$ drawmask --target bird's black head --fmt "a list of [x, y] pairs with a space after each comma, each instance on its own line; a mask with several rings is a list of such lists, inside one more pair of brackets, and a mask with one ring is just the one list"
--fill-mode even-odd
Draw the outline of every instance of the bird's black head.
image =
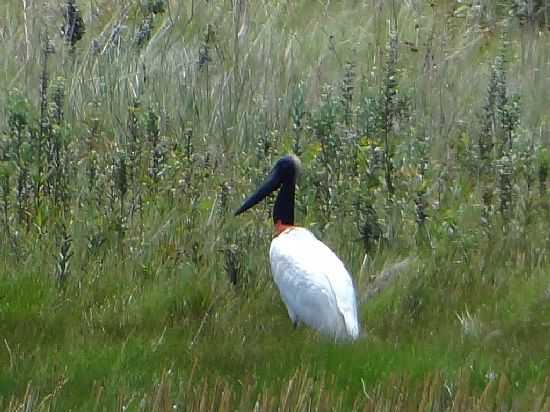
[[239, 215], [254, 206], [273, 192], [281, 188], [276, 201], [273, 213], [274, 222], [279, 222], [290, 225], [294, 224], [294, 197], [296, 180], [299, 174], [301, 164], [299, 159], [293, 155], [287, 155], [277, 161], [271, 172], [263, 183], [242, 205], [236, 212], [235, 215]]
[[279, 159], [274, 166], [273, 171], [276, 171], [279, 175], [283, 183], [287, 183], [293, 182], [295, 183], [300, 171], [301, 167], [301, 163], [298, 157], [294, 155], [290, 154]]

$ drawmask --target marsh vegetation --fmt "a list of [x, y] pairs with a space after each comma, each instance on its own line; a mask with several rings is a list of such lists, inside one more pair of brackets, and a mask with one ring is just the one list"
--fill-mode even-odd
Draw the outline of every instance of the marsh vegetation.
[[[549, 410], [550, 334], [550, 195], [547, 190], [549, 173], [550, 5], [547, 1], [338, 1], [68, 0], [64, 2], [4, 0], [0, 12], [0, 409], [9, 411], [124, 410], [412, 410]], [[297, 192], [297, 220], [330, 246], [347, 265], [359, 293], [362, 337], [353, 343], [337, 345], [306, 329], [294, 330], [269, 275], [268, 250], [272, 234], [269, 201], [243, 218], [235, 219], [232, 213], [282, 154], [299, 154], [304, 168]], [[374, 295], [370, 287], [384, 269], [407, 258], [409, 265]]]

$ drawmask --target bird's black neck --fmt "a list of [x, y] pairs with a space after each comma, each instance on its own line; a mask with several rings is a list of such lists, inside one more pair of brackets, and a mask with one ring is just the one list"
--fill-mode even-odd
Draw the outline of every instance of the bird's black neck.
[[280, 189], [276, 199], [273, 211], [273, 220], [275, 224], [280, 223], [287, 225], [294, 225], [294, 217], [295, 195], [295, 181], [283, 183]]

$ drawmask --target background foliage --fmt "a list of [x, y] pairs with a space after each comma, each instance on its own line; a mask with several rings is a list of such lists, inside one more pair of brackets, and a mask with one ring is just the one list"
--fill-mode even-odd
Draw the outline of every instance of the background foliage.
[[[119, 1], [105, 0], [53, 2], [5, 0], [0, 7], [0, 229], [0, 404], [3, 410], [360, 410], [548, 410], [550, 298], [548, 176], [550, 167], [548, 93], [550, 83], [549, 4], [545, 1], [310, 1]], [[359, 294], [362, 337], [352, 344], [335, 344], [306, 329], [293, 330], [270, 276], [267, 252], [271, 238], [270, 201], [238, 219], [231, 213], [264, 177], [280, 154], [297, 153], [304, 163], [297, 198], [297, 220], [333, 248], [351, 271]]]

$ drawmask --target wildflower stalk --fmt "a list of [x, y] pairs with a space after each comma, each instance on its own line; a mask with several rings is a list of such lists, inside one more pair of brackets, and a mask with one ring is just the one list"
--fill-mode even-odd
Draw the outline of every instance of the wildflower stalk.
[[185, 139], [185, 149], [186, 159], [189, 165], [191, 163], [193, 154], [193, 129], [191, 128], [186, 128], [184, 133]]
[[511, 210], [512, 206], [512, 184], [513, 166], [512, 162], [511, 155], [504, 155], [497, 164], [499, 193], [500, 203], [500, 211], [502, 215], [506, 217]]
[[299, 83], [294, 90], [292, 96], [292, 102], [291, 106], [290, 113], [294, 135], [293, 151], [298, 157], [302, 153], [302, 149], [300, 140], [301, 132], [303, 128], [304, 119], [306, 114], [304, 93], [303, 84]]
[[115, 166], [115, 189], [116, 187], [119, 203], [119, 217], [120, 227], [122, 228], [125, 218], [125, 202], [128, 191], [128, 179], [127, 160], [126, 155], [122, 153], [118, 156], [117, 162]]
[[43, 148], [50, 136], [50, 124], [48, 112], [48, 84], [49, 80], [48, 71], [48, 65], [49, 55], [51, 52], [51, 48], [47, 31], [44, 36], [42, 51], [42, 69], [40, 81], [40, 115], [39, 132], [35, 143], [36, 147], [36, 153], [35, 160], [37, 168], [37, 172], [35, 184], [35, 199], [36, 209], [40, 209], [43, 173]]
[[344, 67], [344, 76], [341, 87], [342, 97], [342, 103], [344, 114], [344, 121], [347, 127], [351, 127], [353, 118], [353, 95], [355, 84], [355, 66], [352, 61], [348, 61]]
[[391, 146], [390, 137], [396, 112], [397, 88], [398, 84], [397, 77], [397, 47], [398, 43], [397, 34], [392, 32], [390, 36], [388, 47], [388, 56], [386, 64], [384, 88], [382, 98], [381, 129], [383, 134], [384, 148], [384, 174], [389, 202], [391, 202], [394, 195], [393, 170], [393, 150]]
[[383, 235], [383, 231], [378, 220], [378, 216], [370, 200], [368, 199], [360, 199], [357, 206], [358, 216], [358, 225], [357, 227], [364, 246], [365, 252], [368, 253], [372, 252], [381, 240]]
[[21, 223], [26, 222], [28, 228], [30, 222], [29, 221], [28, 204], [30, 195], [29, 184], [30, 177], [29, 172], [26, 166], [22, 164], [18, 169], [16, 180], [16, 194], [17, 210], [18, 222]]
[[236, 244], [232, 244], [224, 250], [225, 263], [224, 267], [229, 281], [236, 287], [242, 282], [241, 278], [242, 266], [242, 257], [239, 248]]
[[0, 199], [1, 203], [3, 224], [7, 238], [10, 242], [14, 253], [18, 260], [19, 256], [18, 246], [16, 239], [11, 230], [9, 211], [10, 209], [10, 175], [7, 169], [0, 169], [0, 187], [1, 195]]
[[541, 149], [538, 158], [538, 170], [537, 174], [538, 178], [539, 194], [542, 198], [546, 193], [546, 183], [549, 175], [550, 169], [550, 155], [547, 149]]
[[51, 119], [52, 127], [48, 150], [48, 185], [53, 193], [55, 205], [62, 206], [64, 211], [68, 206], [68, 195], [67, 174], [69, 171], [67, 165], [67, 156], [64, 138], [64, 126], [63, 122], [64, 112], [63, 108], [64, 104], [64, 80], [60, 77], [52, 86], [53, 91], [52, 96], [52, 110]]
[[150, 147], [149, 174], [153, 181], [154, 190], [158, 190], [158, 185], [160, 177], [162, 173], [163, 154], [160, 142], [159, 117], [155, 112], [152, 107], [147, 111], [146, 126], [147, 137], [149, 141]]
[[428, 217], [426, 211], [425, 198], [424, 200], [425, 192], [424, 188], [417, 191], [416, 196], [414, 200], [415, 206], [415, 220], [417, 227], [417, 244], [423, 244], [427, 239], [427, 232], [425, 223]]
[[85, 33], [85, 25], [80, 10], [77, 6], [75, 0], [66, 0], [63, 25], [61, 29], [61, 33], [64, 39], [71, 47], [71, 52], [74, 52], [76, 44], [82, 38]]
[[72, 249], [72, 236], [68, 233], [66, 228], [63, 223], [61, 230], [61, 236], [59, 248], [59, 253], [55, 256], [56, 262], [55, 269], [55, 273], [58, 287], [61, 289], [64, 289], [67, 279], [70, 274], [70, 262], [73, 255]]

